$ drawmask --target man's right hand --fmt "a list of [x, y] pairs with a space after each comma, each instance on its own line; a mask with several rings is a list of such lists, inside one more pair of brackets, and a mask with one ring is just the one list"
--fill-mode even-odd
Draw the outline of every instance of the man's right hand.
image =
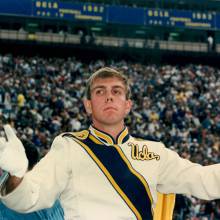
[[14, 131], [10, 125], [5, 125], [4, 128], [7, 140], [3, 137], [0, 137], [0, 168], [10, 173], [11, 176], [22, 178], [26, 172], [28, 167], [28, 161], [26, 155], [25, 150], [22, 143], [17, 137]]

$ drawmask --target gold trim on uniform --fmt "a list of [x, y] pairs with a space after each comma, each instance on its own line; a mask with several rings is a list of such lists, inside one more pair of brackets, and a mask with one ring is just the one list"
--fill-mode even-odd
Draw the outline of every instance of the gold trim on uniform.
[[108, 135], [100, 131], [99, 131], [93, 127], [92, 128], [95, 134], [96, 135], [107, 143], [111, 145], [115, 144], [114, 143], [112, 138]]
[[88, 136], [89, 135], [89, 131], [87, 130], [83, 130], [79, 132], [71, 132], [72, 135], [75, 135], [73, 136], [81, 140], [85, 140]]
[[117, 140], [117, 144], [122, 144], [124, 139], [128, 134], [128, 131], [127, 126], [121, 133], [118, 137]]
[[96, 138], [94, 136], [90, 134], [89, 137], [94, 143], [101, 145], [103, 145], [103, 143]]
[[110, 145], [112, 145], [116, 143], [117, 144], [123, 144], [128, 138], [127, 139], [125, 138], [129, 136], [129, 135], [127, 127], [126, 126], [123, 130], [118, 136], [116, 140], [116, 142], [114, 142], [114, 140], [110, 135], [98, 130], [95, 128], [91, 126], [90, 125], [90, 130], [92, 130], [94, 134], [94, 136], [96, 136], [102, 140], [100, 141], [102, 141], [107, 144]]

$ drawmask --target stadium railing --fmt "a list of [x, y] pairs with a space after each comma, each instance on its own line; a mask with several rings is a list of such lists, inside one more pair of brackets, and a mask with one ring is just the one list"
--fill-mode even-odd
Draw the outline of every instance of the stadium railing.
[[[207, 43], [188, 42], [170, 41], [155, 40], [130, 38], [109, 37], [103, 36], [96, 36], [95, 38], [94, 45], [98, 46], [115, 47], [122, 47], [154, 49], [164, 50], [183, 51], [204, 52], [208, 52], [208, 48]], [[43, 32], [29, 33], [25, 31], [7, 30], [0, 30], [0, 39], [8, 40], [21, 41], [34, 41], [48, 43], [72, 44], [81, 44], [81, 38], [79, 35], [75, 35], [66, 33], [62, 34], [58, 33], [47, 33]], [[220, 52], [220, 45], [216, 44], [216, 52]]]

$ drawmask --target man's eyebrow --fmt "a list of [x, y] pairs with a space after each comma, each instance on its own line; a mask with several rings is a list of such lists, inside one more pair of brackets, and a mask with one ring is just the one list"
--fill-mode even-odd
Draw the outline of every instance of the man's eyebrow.
[[96, 89], [104, 88], [106, 87], [102, 85], [98, 85], [96, 86], [91, 88], [92, 91]]
[[[98, 89], [102, 88], [102, 89], [107, 87], [103, 85], [98, 85], [96, 86], [91, 88], [92, 91], [96, 89]], [[116, 88], [125, 89], [123, 86], [119, 85], [115, 85], [111, 87], [115, 89]]]
[[113, 85], [113, 88], [117, 88], [126, 89], [124, 87], [119, 85], [115, 85], [114, 87]]

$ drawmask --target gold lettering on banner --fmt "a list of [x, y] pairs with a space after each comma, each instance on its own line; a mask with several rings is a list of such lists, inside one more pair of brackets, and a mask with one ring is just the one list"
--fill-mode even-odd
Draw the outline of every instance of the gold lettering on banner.
[[132, 159], [137, 160], [142, 160], [140, 161], [149, 160], [154, 160], [152, 159], [160, 160], [160, 156], [153, 152], [149, 152], [148, 149], [147, 145], [143, 145], [141, 150], [138, 144], [131, 143], [127, 143], [129, 144], [127, 145], [131, 147], [131, 155]]

